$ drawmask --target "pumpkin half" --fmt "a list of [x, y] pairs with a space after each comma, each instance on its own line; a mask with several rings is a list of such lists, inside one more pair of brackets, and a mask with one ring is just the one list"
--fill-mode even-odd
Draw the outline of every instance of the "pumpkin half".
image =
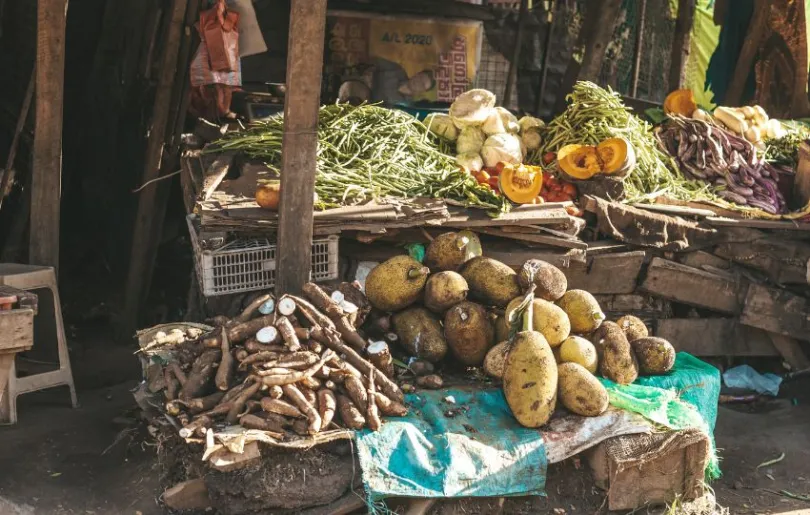
[[[575, 179], [586, 180], [601, 172], [602, 168], [601, 159], [597, 151], [596, 147], [583, 145], [571, 145], [562, 148], [558, 155], [558, 165], [566, 174]], [[568, 149], [568, 147], [577, 147], [573, 148]]]
[[501, 193], [514, 203], [521, 204], [528, 204], [533, 202], [539, 196], [543, 183], [543, 176], [542, 169], [536, 166], [516, 165], [518, 166], [508, 165], [503, 167], [498, 179], [498, 183]]
[[609, 175], [621, 175], [635, 165], [635, 153], [631, 144], [625, 138], [610, 138], [601, 142], [597, 147], [597, 151], [602, 162], [602, 173]]
[[664, 111], [668, 114], [677, 114], [686, 117], [691, 117], [693, 112], [698, 108], [692, 91], [688, 89], [681, 89], [671, 92], [666, 98], [664, 104]]

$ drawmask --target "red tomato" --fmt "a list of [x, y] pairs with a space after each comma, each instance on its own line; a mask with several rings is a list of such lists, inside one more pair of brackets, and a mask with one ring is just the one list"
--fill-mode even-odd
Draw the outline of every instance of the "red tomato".
[[514, 167], [511, 164], [503, 162], [498, 162], [495, 168], [496, 174], [496, 175], [500, 175], [506, 167]]
[[543, 160], [544, 164], [548, 165], [556, 160], [556, 153], [550, 152], [548, 152], [543, 155]]
[[492, 189], [496, 191], [499, 191], [499, 181], [498, 177], [491, 177], [487, 182]]
[[572, 197], [576, 197], [578, 192], [577, 193], [577, 189], [575, 185], [571, 183], [563, 183], [563, 191], [567, 194]]

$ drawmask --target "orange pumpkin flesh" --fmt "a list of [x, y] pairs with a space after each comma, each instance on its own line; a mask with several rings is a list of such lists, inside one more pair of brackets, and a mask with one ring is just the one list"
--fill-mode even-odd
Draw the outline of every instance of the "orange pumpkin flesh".
[[280, 182], [269, 182], [258, 185], [256, 193], [256, 201], [262, 208], [274, 211], [277, 211], [280, 199]]
[[680, 89], [672, 92], [666, 97], [664, 104], [664, 111], [668, 114], [677, 114], [686, 117], [691, 117], [697, 108], [698, 107], [693, 94], [691, 90], [685, 89]]
[[509, 200], [518, 204], [528, 204], [533, 202], [539, 195], [543, 185], [543, 174], [541, 168], [536, 166], [516, 165], [518, 166], [507, 165], [503, 169], [498, 177], [498, 185], [502, 194], [506, 196]]
[[[596, 148], [591, 146], [580, 146], [565, 153], [560, 152], [558, 156], [558, 163], [560, 167], [566, 174], [575, 179], [586, 180], [601, 172], [602, 170], [601, 160]], [[563, 158], [559, 157], [563, 153]]]
[[623, 138], [610, 138], [601, 142], [596, 148], [602, 162], [602, 172], [607, 175], [620, 174], [626, 171], [630, 168], [635, 165], [635, 154], [632, 146], [628, 141]]

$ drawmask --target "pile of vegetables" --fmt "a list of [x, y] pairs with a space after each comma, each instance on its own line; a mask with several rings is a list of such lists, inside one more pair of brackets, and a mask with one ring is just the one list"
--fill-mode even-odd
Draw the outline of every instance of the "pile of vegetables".
[[635, 152], [631, 144], [623, 138], [609, 138], [594, 146], [588, 145], [567, 145], [560, 149], [555, 156], [559, 167], [566, 175], [575, 179], [584, 180], [591, 179], [594, 175], [601, 174], [619, 177], [624, 177], [634, 169], [636, 163]]
[[598, 416], [608, 408], [608, 393], [595, 374], [621, 384], [630, 384], [641, 374], [651, 375], [666, 373], [674, 364], [675, 350], [665, 339], [651, 337], [642, 320], [626, 315], [615, 322], [607, 322], [598, 301], [587, 291], [568, 288], [567, 279], [561, 270], [545, 261], [530, 259], [516, 271], [499, 261], [483, 256], [480, 242], [474, 233], [466, 232], [440, 234], [427, 247], [423, 264], [407, 255], [396, 256], [378, 265], [366, 277], [365, 292], [378, 326], [391, 326], [392, 351], [406, 367], [401, 375], [403, 391], [409, 391], [414, 385], [434, 389], [442, 384], [440, 372], [479, 367], [493, 380], [502, 381], [506, 400], [518, 422], [527, 427], [545, 426], [559, 404], [580, 416]]
[[766, 142], [764, 157], [768, 161], [779, 164], [788, 166], [794, 169], [798, 166], [799, 156], [799, 145], [810, 138], [810, 129], [803, 125], [797, 123], [795, 127], [789, 127], [787, 131], [782, 137], [770, 139]]
[[457, 163], [471, 173], [479, 172], [485, 168], [495, 168], [499, 163], [518, 164], [523, 162], [527, 152], [537, 149], [540, 144], [540, 136], [539, 132], [543, 125], [541, 120], [527, 116], [519, 120], [509, 111], [502, 107], [495, 107], [496, 95], [484, 89], [473, 89], [458, 96], [449, 109], [449, 114], [435, 113], [428, 116], [424, 123], [429, 130], [449, 143], [455, 145]]
[[[409, 114], [375, 105], [334, 104], [320, 107], [318, 133], [317, 175], [314, 187], [318, 198], [317, 207], [323, 209], [388, 197], [407, 198], [420, 197], [443, 198], [471, 207], [478, 207], [502, 212], [509, 209], [509, 203], [490, 189], [482, 186], [472, 177], [458, 167], [454, 158], [447, 155], [446, 143], [431, 132], [420, 122]], [[273, 170], [280, 174], [284, 117], [277, 115], [265, 121], [258, 122], [244, 132], [228, 134], [216, 150], [240, 150], [252, 157], [262, 159]]]
[[646, 201], [665, 194], [675, 199], [693, 200], [706, 192], [706, 185], [695, 181], [690, 181], [678, 174], [671, 159], [658, 145], [653, 133], [652, 126], [631, 113], [614, 91], [601, 88], [593, 83], [580, 81], [574, 87], [573, 91], [568, 97], [569, 104], [565, 112], [555, 118], [540, 132], [542, 143], [536, 152], [530, 156], [529, 162], [541, 164], [545, 153], [557, 153], [566, 145], [596, 145], [610, 138], [624, 138], [633, 149], [635, 156], [635, 166], [624, 179], [625, 194], [628, 201]]
[[712, 191], [722, 198], [737, 205], [760, 209], [770, 214], [779, 214], [787, 211], [786, 201], [777, 186], [776, 177], [780, 171], [773, 165], [758, 157], [754, 144], [744, 138], [704, 121], [672, 115], [669, 121], [655, 133], [664, 149], [675, 158], [685, 176], [712, 186]]
[[404, 416], [407, 412], [402, 391], [393, 379], [392, 357], [385, 342], [368, 343], [356, 330], [369, 311], [361, 290], [346, 282], [330, 295], [312, 282], [304, 286], [304, 298], [286, 295], [276, 301], [271, 294], [259, 295], [235, 318], [216, 317], [213, 321], [217, 327], [208, 334], [195, 333], [188, 338], [157, 334], [154, 342], [143, 347], [144, 353], [168, 345], [170, 358], [154, 360], [147, 370], [147, 385], [153, 393], [163, 392], [166, 401], [164, 410], [180, 427], [180, 437], [199, 441], [209, 430], [237, 426], [264, 431], [267, 436], [281, 442], [336, 429], [379, 429], [382, 416]]

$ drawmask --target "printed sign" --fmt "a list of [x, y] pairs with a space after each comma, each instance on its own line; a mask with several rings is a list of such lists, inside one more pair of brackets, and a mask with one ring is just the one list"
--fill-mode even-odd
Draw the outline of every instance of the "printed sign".
[[359, 13], [332, 11], [327, 16], [327, 39], [326, 62], [328, 76], [341, 82], [354, 81], [363, 83], [371, 91], [369, 100], [386, 102], [433, 101], [450, 102], [470, 87], [479, 64], [483, 32], [481, 23], [476, 21], [396, 17]]

